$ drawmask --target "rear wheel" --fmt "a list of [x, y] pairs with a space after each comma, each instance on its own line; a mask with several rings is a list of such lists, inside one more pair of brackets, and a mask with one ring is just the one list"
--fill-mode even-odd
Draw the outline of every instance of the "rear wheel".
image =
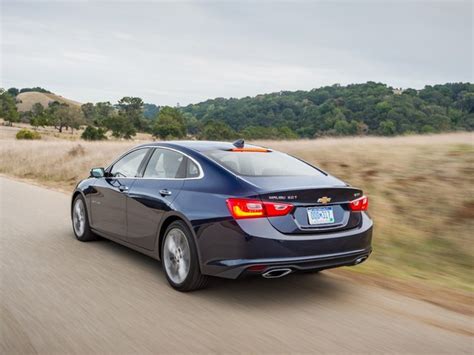
[[73, 230], [75, 235], [78, 240], [84, 242], [98, 239], [97, 236], [91, 231], [89, 223], [88, 218], [86, 207], [84, 199], [80, 194], [74, 199], [73, 206], [71, 213], [72, 213], [72, 218]]
[[164, 238], [161, 257], [167, 279], [171, 286], [177, 290], [182, 291], [191, 291], [203, 288], [208, 284], [208, 277], [201, 274], [199, 264], [196, 245], [190, 231], [184, 222], [180, 221], [175, 221], [168, 226]]

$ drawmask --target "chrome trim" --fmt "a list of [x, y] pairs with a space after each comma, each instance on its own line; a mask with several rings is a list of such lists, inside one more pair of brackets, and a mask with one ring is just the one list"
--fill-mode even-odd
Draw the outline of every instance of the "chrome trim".
[[148, 145], [146, 146], [141, 146], [133, 148], [123, 154], [109, 165], [105, 170], [106, 171], [113, 166], [117, 162], [124, 157], [130, 153], [136, 150], [148, 148], [157, 149], [155, 148], [165, 149], [176, 152], [185, 156], [198, 166], [199, 174], [197, 177], [185, 178], [165, 178], [143, 177], [103, 177], [109, 179], [137, 179], [160, 180], [194, 180], [201, 179], [205, 176], [204, 171], [200, 163], [196, 159], [185, 153], [177, 149], [173, 148], [154, 145]]
[[368, 257], [369, 256], [363, 256], [358, 258], [357, 258], [354, 263], [354, 265], [356, 265], [360, 264], [365, 261]]
[[277, 269], [272, 269], [262, 274], [262, 277], [270, 279], [271, 278], [278, 278], [283, 277], [291, 273], [292, 271], [292, 269], [288, 268], [275, 268]]

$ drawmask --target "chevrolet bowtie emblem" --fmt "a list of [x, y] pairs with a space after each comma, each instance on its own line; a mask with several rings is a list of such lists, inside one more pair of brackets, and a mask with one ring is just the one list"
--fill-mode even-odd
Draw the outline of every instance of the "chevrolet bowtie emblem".
[[324, 197], [319, 198], [317, 201], [317, 202], [322, 204], [326, 204], [330, 202], [331, 202], [331, 198], [329, 197], [324, 196]]

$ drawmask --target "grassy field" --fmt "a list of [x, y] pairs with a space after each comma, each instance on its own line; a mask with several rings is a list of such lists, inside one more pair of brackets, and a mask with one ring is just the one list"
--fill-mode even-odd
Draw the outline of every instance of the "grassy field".
[[[474, 134], [457, 133], [431, 136], [414, 136], [391, 138], [336, 138], [305, 141], [266, 141], [257, 143], [298, 156], [363, 189], [370, 197], [370, 214], [375, 219], [374, 242], [374, 252], [369, 262], [353, 269], [360, 273], [384, 275], [397, 279], [473, 292], [474, 212]], [[48, 186], [60, 187], [64, 190], [71, 191], [77, 181], [87, 176], [90, 168], [96, 166], [106, 166], [116, 156], [139, 142], [109, 142], [93, 143], [61, 140], [15, 141], [8, 133], [0, 134], [0, 173], [11, 176], [32, 180]]]

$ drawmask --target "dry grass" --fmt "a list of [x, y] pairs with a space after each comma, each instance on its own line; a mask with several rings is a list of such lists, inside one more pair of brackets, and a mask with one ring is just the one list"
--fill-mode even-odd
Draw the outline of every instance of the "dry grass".
[[[304, 141], [266, 141], [257, 143], [290, 153], [315, 164], [355, 186], [362, 188], [371, 198], [370, 212], [376, 223], [374, 233], [374, 253], [370, 261], [354, 269], [361, 272], [383, 274], [402, 279], [472, 291], [473, 287], [473, 257], [474, 245], [472, 234], [474, 227], [474, 147], [473, 143], [474, 135], [466, 133], [388, 138], [347, 138]], [[71, 191], [76, 181], [88, 175], [90, 167], [107, 165], [115, 157], [135, 144], [131, 142], [109, 142], [93, 143], [50, 140], [21, 142], [6, 138], [0, 140], [0, 173], [22, 178], [32, 179], [48, 186], [59, 186]]]
[[374, 254], [370, 261], [355, 270], [382, 273], [398, 277], [426, 280], [431, 283], [473, 290], [474, 210], [474, 135], [467, 133], [441, 135], [388, 138], [348, 138], [291, 142], [257, 142], [292, 154], [314, 163], [334, 175], [364, 190], [370, 197], [370, 214], [375, 219], [374, 240]]
[[[73, 141], [81, 141], [81, 135], [84, 130], [85, 126], [82, 126], [78, 129], [73, 130], [69, 129], [63, 129], [63, 133], [59, 133], [58, 130], [51, 126], [39, 127], [33, 128], [30, 124], [24, 123], [14, 123], [13, 126], [5, 126], [4, 120], [0, 118], [0, 140], [7, 139], [15, 139], [15, 135], [20, 129], [25, 128], [30, 130], [34, 130], [40, 133], [42, 137], [42, 140], [49, 140], [62, 141], [66, 140]], [[134, 136], [133, 140], [134, 142], [149, 141], [154, 139], [151, 134], [139, 132]], [[109, 131], [107, 134], [108, 140], [118, 142], [123, 141], [122, 139], [114, 138]]]
[[91, 167], [105, 166], [120, 154], [136, 144], [132, 142], [76, 142], [60, 140], [19, 142], [14, 140], [0, 140], [0, 154], [2, 158], [0, 164], [0, 173], [22, 178], [35, 180], [48, 186], [57, 187], [63, 190], [72, 190], [76, 183], [81, 179], [88, 176]]

